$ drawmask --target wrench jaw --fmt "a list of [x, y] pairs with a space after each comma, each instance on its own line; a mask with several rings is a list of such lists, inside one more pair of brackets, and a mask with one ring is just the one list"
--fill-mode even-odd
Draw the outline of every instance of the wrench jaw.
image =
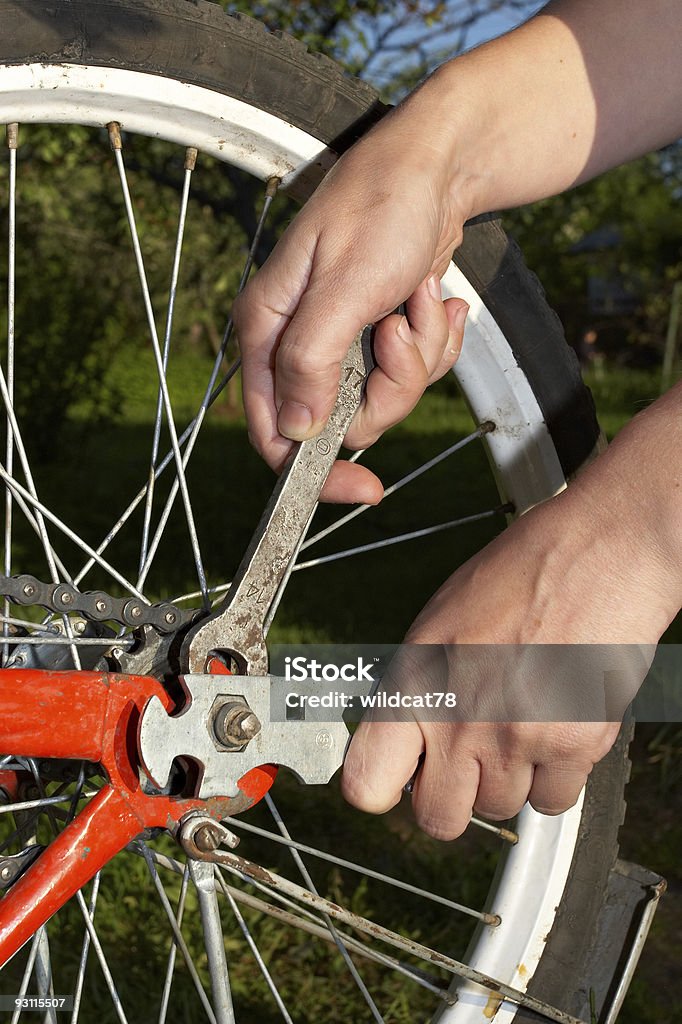
[[[224, 671], [231, 672], [230, 664], [236, 665], [238, 675], [263, 676], [268, 674], [269, 662], [262, 621], [264, 616], [255, 614], [250, 607], [242, 612], [236, 608], [228, 629], [224, 620], [225, 610], [224, 606], [207, 618], [202, 620], [188, 632], [182, 645], [181, 662], [190, 675], [218, 672], [215, 662], [223, 663]], [[226, 636], [239, 636], [238, 649], [226, 641]]]

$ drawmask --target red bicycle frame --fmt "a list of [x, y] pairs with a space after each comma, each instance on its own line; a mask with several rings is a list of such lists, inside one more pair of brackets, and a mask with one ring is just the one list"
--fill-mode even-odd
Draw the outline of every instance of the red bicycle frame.
[[242, 796], [205, 799], [147, 794], [142, 787], [138, 746], [138, 725], [148, 699], [157, 695], [170, 714], [177, 709], [160, 683], [153, 678], [88, 672], [0, 671], [0, 751], [17, 757], [73, 759], [100, 763], [108, 782], [51, 843], [0, 900], [0, 967], [6, 962], [34, 933], [110, 860], [147, 827], [173, 828], [188, 812], [199, 809], [217, 820], [241, 811], [257, 802], [272, 785], [277, 769], [269, 764], [252, 770], [239, 781]]

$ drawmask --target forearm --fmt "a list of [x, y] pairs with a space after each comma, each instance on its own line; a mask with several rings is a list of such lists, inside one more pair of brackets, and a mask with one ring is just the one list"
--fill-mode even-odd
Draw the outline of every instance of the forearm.
[[558, 0], [522, 27], [442, 66], [408, 101], [417, 124], [429, 126], [451, 169], [451, 185], [463, 217], [529, 202], [560, 192], [609, 168], [667, 143], [682, 134], [682, 61], [678, 58], [682, 10], [678, 0], [647, 0], [647, 4], [620, 0]]
[[560, 503], [579, 510], [581, 523], [591, 544], [608, 552], [604, 560], [597, 550], [593, 551], [594, 564], [604, 564], [614, 576], [638, 580], [649, 601], [650, 610], [658, 615], [661, 633], [682, 607], [682, 381], [629, 423], [601, 457], [587, 469], [559, 499]]

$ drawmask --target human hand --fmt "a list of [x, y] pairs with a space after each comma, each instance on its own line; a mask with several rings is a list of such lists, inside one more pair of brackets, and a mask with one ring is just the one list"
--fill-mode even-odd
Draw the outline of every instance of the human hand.
[[[441, 300], [440, 279], [460, 238], [465, 215], [449, 187], [448, 146], [440, 145], [438, 131], [425, 138], [422, 99], [418, 92], [341, 159], [284, 235], [266, 263], [237, 300], [233, 311], [242, 353], [245, 409], [252, 443], [273, 468], [280, 469], [295, 441], [319, 434], [335, 402], [339, 380], [340, 365], [355, 335], [366, 323], [377, 323], [374, 342], [375, 369], [369, 376], [364, 398], [345, 441], [349, 448], [365, 448], [411, 411], [426, 387], [449, 370], [459, 355], [468, 305], [459, 299]], [[334, 468], [323, 493], [324, 500], [377, 503], [384, 493], [380, 481], [365, 467], [340, 461]], [[391, 312], [406, 299], [406, 318]]]
[[[554, 815], [574, 805], [593, 765], [607, 753], [617, 736], [620, 718], [642, 682], [660, 636], [677, 608], [665, 585], [665, 564], [645, 543], [633, 550], [631, 530], [618, 531], [618, 517], [592, 516], [590, 484], [596, 477], [591, 473], [584, 488], [578, 486], [528, 513], [455, 573], [426, 606], [405, 638], [408, 644], [446, 645], [434, 670], [433, 648], [404, 648], [389, 682], [401, 692], [455, 691], [458, 712], [440, 716], [442, 720], [407, 720], [403, 711], [394, 721], [364, 720], [355, 733], [344, 764], [343, 793], [349, 801], [363, 810], [381, 814], [398, 802], [422, 752], [425, 756], [411, 796], [420, 828], [438, 839], [454, 839], [464, 831], [473, 811], [493, 820], [513, 817], [528, 800], [536, 810]], [[567, 721], [552, 721], [552, 710], [567, 706], [576, 708]]]

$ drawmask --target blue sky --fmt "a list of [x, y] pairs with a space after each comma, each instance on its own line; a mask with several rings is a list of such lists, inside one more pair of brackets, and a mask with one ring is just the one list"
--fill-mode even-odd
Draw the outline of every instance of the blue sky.
[[[509, 4], [495, 4], [495, 10], [478, 18], [467, 33], [465, 47], [467, 49], [500, 35], [514, 27], [543, 6], [542, 0], [528, 0], [522, 11]], [[391, 80], [402, 65], [409, 64], [414, 51], [410, 49], [420, 34], [418, 22], [413, 21], [410, 27], [394, 35], [393, 40], [404, 48], [404, 53], [391, 58], [390, 68], [382, 69], [380, 61], [375, 61], [365, 76], [380, 87]], [[458, 33], [440, 33], [438, 38], [428, 49], [433, 52], [433, 66], [450, 56], [454, 56], [458, 51]], [[453, 0], [448, 6], [462, 10], [486, 7], [486, 0], [469, 0], [468, 6]], [[382, 31], [390, 26], [392, 18], [389, 14], [376, 21], [374, 18], [369, 22]], [[396, 16], [400, 15], [401, 3], [396, 3]], [[355, 24], [362, 27], [362, 20], [361, 16]], [[488, 0], [488, 5], [493, 6], [496, 0]]]

